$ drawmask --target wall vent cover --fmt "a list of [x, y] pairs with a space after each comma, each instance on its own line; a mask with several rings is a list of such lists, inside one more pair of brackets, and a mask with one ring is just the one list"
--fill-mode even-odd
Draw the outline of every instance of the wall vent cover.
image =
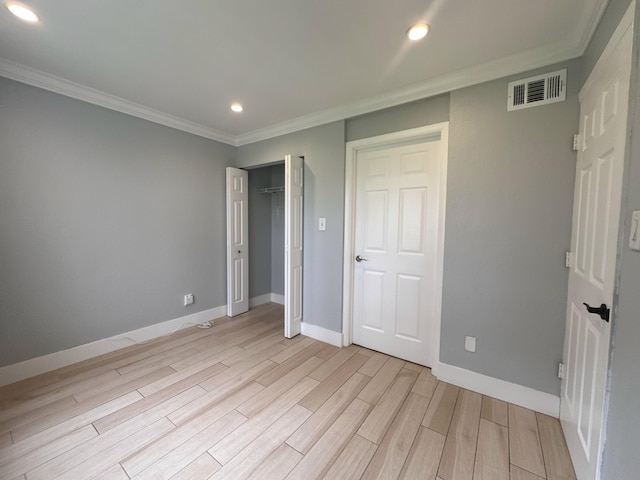
[[508, 83], [508, 103], [507, 110], [510, 111], [564, 101], [566, 100], [566, 81], [567, 69], [561, 70]]

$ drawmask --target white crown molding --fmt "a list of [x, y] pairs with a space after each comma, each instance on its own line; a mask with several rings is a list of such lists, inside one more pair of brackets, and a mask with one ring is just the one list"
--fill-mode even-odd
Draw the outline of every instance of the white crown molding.
[[241, 146], [364, 114], [418, 100], [446, 93], [463, 88], [576, 58], [583, 55], [606, 8], [607, 0], [596, 0], [598, 3], [591, 16], [586, 19], [584, 27], [580, 29], [581, 35], [572, 42], [532, 50], [454, 72], [377, 96], [292, 119], [281, 123], [236, 136], [212, 129], [196, 123], [146, 107], [94, 89], [0, 58], [0, 75], [27, 84], [183, 131], [234, 146]]
[[6, 59], [0, 58], [0, 76], [14, 80], [69, 97], [146, 120], [182, 131], [230, 145], [236, 146], [236, 140], [234, 136], [204, 126], [124, 99], [35, 69], [16, 63]]
[[241, 146], [317, 126], [373, 112], [382, 109], [450, 92], [459, 89], [565, 61], [581, 56], [581, 46], [564, 45], [535, 49], [476, 66], [460, 70], [375, 97], [300, 117], [236, 137], [236, 145]]
[[577, 29], [578, 34], [575, 42], [576, 48], [579, 52], [579, 56], [582, 56], [585, 52], [602, 18], [606, 10], [609, 0], [596, 0], [596, 4], [595, 8], [591, 9], [591, 14], [580, 28]]
[[382, 95], [289, 120], [275, 125], [237, 136], [235, 144], [241, 146], [317, 126], [373, 112], [382, 109], [446, 93], [463, 88], [576, 58], [584, 54], [605, 12], [609, 0], [595, 0], [596, 4], [582, 26], [577, 29], [578, 33], [572, 41], [554, 46], [534, 49], [518, 54], [501, 58], [495, 61], [464, 69]]

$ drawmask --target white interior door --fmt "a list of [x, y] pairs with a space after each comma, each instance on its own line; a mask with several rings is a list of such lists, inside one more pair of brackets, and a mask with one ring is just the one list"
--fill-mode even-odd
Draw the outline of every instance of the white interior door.
[[561, 394], [561, 420], [578, 480], [590, 480], [599, 478], [599, 468], [602, 445], [602, 431], [610, 342], [610, 324], [598, 314], [588, 312], [586, 305], [611, 307], [614, 290], [627, 118], [632, 30], [627, 22], [625, 33], [616, 32], [580, 94], [580, 141], [576, 171], [572, 239], [573, 264], [570, 270], [564, 354], [564, 361], [567, 366]]
[[303, 261], [303, 184], [304, 162], [303, 158], [287, 155], [285, 159], [285, 298], [285, 337], [290, 338], [301, 333], [302, 311]]
[[248, 175], [247, 171], [230, 167], [226, 168], [227, 251], [227, 315], [232, 317], [245, 312], [249, 310], [248, 273], [249, 246], [248, 231]]
[[439, 181], [441, 161], [441, 141], [439, 137], [429, 141], [405, 145], [359, 150], [356, 155], [355, 227], [353, 269], [353, 343], [357, 344], [420, 364], [430, 366], [432, 358], [432, 329], [437, 311], [437, 251], [439, 230]]

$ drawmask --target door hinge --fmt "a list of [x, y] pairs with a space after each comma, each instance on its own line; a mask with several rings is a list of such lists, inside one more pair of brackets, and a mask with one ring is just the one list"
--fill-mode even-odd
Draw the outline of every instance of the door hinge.
[[563, 379], [564, 379], [565, 373], [565, 364], [561, 363], [559, 363], [558, 368], [558, 378]]
[[573, 268], [575, 261], [575, 254], [572, 252], [566, 252], [565, 261], [565, 267], [568, 268]]
[[573, 139], [573, 149], [574, 151], [578, 151], [579, 150], [580, 138], [580, 134], [574, 134]]

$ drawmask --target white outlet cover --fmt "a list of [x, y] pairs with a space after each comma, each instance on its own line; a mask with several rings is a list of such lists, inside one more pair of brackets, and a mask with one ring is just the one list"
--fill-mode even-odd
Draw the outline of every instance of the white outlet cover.
[[466, 336], [465, 337], [465, 350], [469, 352], [474, 353], [476, 352], [476, 337]]

